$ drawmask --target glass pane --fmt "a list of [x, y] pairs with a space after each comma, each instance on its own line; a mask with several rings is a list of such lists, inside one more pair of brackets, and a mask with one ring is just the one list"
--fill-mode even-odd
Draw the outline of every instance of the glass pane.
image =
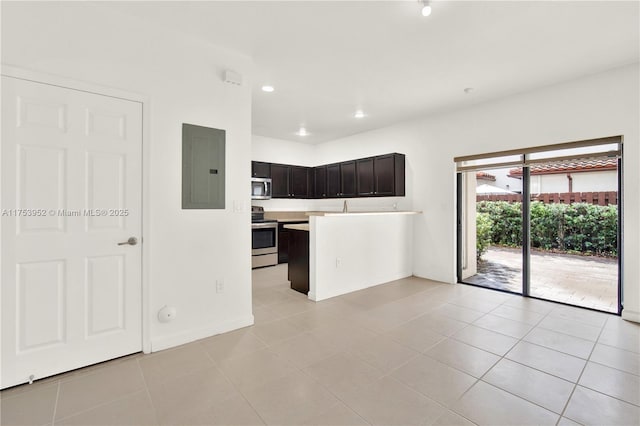
[[618, 261], [617, 257], [618, 215], [618, 175], [616, 159], [600, 159], [594, 168], [594, 160], [544, 164], [531, 168], [531, 220], [530, 294], [536, 297], [611, 312], [618, 312]]
[[277, 231], [273, 228], [258, 229], [252, 229], [252, 249], [270, 248], [275, 246], [275, 237]]
[[514, 169], [504, 168], [463, 173], [463, 221], [462, 282], [520, 293], [522, 288], [522, 184], [521, 177], [511, 175]]

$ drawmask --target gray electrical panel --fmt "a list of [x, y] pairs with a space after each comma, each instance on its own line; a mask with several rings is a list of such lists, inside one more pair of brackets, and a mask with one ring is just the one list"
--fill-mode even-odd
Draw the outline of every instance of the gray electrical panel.
[[226, 136], [224, 130], [210, 128], [188, 124], [183, 124], [182, 131], [182, 209], [225, 209], [225, 140]]

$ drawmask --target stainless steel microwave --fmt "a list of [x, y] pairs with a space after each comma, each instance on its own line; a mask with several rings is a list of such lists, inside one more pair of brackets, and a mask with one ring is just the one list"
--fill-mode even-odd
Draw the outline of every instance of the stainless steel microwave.
[[255, 200], [260, 200], [271, 199], [272, 191], [272, 180], [269, 178], [251, 178], [251, 198]]

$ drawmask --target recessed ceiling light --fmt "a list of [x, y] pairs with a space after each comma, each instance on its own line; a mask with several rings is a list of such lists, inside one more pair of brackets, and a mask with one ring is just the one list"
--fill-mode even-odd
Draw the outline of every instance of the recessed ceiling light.
[[467, 94], [468, 94], [472, 93], [475, 89], [471, 87], [468, 87], [464, 89], [464, 93]]
[[275, 91], [273, 90], [275, 90], [273, 86], [269, 85], [264, 85], [261, 87], [262, 91], [270, 93]]
[[309, 135], [309, 134], [306, 129], [307, 128], [301, 127], [300, 128], [298, 132], [296, 132], [296, 135], [301, 136], [305, 136]]
[[421, 12], [422, 16], [426, 17], [430, 15], [432, 13], [432, 9], [429, 0], [424, 0], [422, 1], [423, 5]]
[[365, 113], [361, 110], [357, 110], [354, 114], [354, 117], [357, 118], [363, 118], [365, 117]]

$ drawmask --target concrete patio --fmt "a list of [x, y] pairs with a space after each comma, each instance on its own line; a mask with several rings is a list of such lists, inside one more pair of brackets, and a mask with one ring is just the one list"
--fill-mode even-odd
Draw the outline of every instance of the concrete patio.
[[[531, 255], [531, 296], [609, 312], [617, 312], [618, 284], [618, 270], [617, 259], [604, 258], [593, 256], [582, 256], [533, 251]], [[477, 274], [465, 280], [465, 282], [520, 293], [522, 288], [522, 254], [520, 249], [497, 247], [490, 247], [479, 264]]]

